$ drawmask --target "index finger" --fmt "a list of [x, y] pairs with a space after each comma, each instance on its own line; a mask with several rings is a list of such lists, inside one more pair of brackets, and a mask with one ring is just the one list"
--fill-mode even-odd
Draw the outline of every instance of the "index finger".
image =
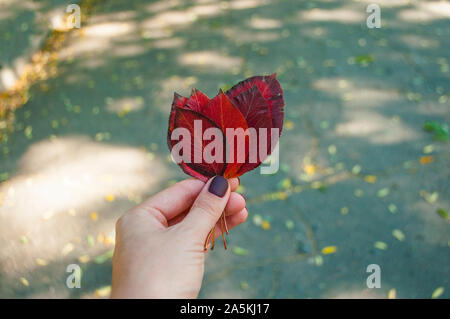
[[[158, 193], [141, 203], [138, 207], [145, 210], [150, 210], [155, 209], [162, 213], [167, 220], [170, 220], [191, 207], [200, 192], [205, 184], [205, 183], [197, 179], [191, 178], [177, 183], [166, 189]], [[229, 180], [231, 191], [235, 190], [239, 184], [237, 177]]]

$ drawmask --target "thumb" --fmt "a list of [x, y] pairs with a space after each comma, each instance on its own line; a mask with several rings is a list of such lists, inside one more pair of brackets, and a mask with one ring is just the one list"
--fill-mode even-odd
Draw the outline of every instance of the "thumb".
[[224, 210], [230, 196], [230, 189], [228, 180], [221, 176], [215, 176], [206, 183], [192, 206], [191, 210], [184, 219], [183, 223], [197, 233], [203, 238], [206, 237], [209, 232], [216, 224], [223, 211]]

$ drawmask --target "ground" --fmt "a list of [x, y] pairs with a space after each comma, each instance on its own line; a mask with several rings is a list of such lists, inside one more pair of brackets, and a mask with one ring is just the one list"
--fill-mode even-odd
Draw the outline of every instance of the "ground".
[[[200, 298], [338, 298], [342, 297], [385, 298], [450, 298], [449, 165], [449, 143], [422, 128], [431, 121], [444, 130], [449, 120], [449, 58], [450, 8], [447, 2], [377, 0], [381, 10], [381, 28], [368, 29], [366, 7], [373, 1], [281, 1], [269, 0], [197, 1], [163, 0], [159, 1], [117, 0], [100, 2], [90, 1], [91, 9], [80, 29], [68, 32], [62, 46], [53, 52], [56, 59], [47, 66], [50, 76], [31, 84], [26, 104], [15, 111], [14, 131], [3, 136], [0, 152], [0, 298], [87, 298], [108, 296], [111, 273], [111, 252], [114, 246], [114, 224], [119, 216], [138, 201], [186, 177], [170, 159], [166, 144], [168, 114], [174, 90], [186, 96], [194, 86], [212, 96], [251, 75], [277, 73], [285, 94], [285, 126], [280, 142], [280, 172], [269, 176], [256, 170], [241, 177], [241, 190], [248, 200], [249, 219], [230, 233], [228, 251], [219, 246], [207, 255], [206, 272]], [[66, 287], [68, 264], [79, 264], [82, 269], [81, 289]], [[370, 289], [366, 283], [368, 265], [380, 265], [382, 287]]]

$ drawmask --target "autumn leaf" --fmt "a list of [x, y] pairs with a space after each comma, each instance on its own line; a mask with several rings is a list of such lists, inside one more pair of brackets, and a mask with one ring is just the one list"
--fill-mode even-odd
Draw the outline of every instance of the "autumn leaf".
[[[245, 173], [258, 167], [272, 152], [281, 133], [284, 117], [284, 106], [283, 93], [280, 85], [276, 78], [276, 73], [268, 76], [254, 76], [240, 82], [225, 92], [221, 91], [211, 99], [195, 88], [189, 97], [183, 97], [175, 93], [169, 118], [167, 137], [168, 146], [170, 151], [179, 151], [178, 144], [182, 141], [174, 138], [173, 134], [176, 129], [188, 130], [190, 140], [185, 143], [193, 148], [190, 154], [180, 154], [183, 159], [176, 161], [186, 174], [204, 181], [216, 175], [222, 175], [228, 178], [238, 177]], [[214, 145], [220, 145], [223, 154], [227, 149], [231, 153], [215, 156], [219, 150], [214, 149], [207, 161], [205, 157], [205, 151], [214, 140]], [[258, 134], [262, 128], [266, 132], [266, 136], [258, 136], [258, 143], [250, 144], [249, 129], [255, 129]], [[203, 137], [210, 128], [219, 129], [220, 136], [214, 136], [209, 140], [205, 141]], [[196, 131], [195, 123], [201, 124], [200, 138]], [[227, 133], [227, 129], [234, 129], [235, 135], [230, 138]], [[199, 161], [195, 156], [195, 151], [201, 151], [202, 157]], [[278, 129], [278, 136], [271, 136], [273, 127]], [[233, 142], [242, 138], [245, 144], [241, 145]], [[243, 155], [242, 160], [236, 158], [240, 151]], [[251, 153], [250, 149], [256, 149], [254, 158]], [[265, 143], [261, 144], [260, 137]]]

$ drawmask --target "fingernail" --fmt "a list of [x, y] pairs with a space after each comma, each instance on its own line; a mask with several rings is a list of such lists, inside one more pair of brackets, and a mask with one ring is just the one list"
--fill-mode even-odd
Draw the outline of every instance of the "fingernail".
[[228, 187], [228, 180], [221, 176], [215, 176], [211, 182], [208, 191], [213, 194], [219, 197], [223, 197], [227, 191]]

